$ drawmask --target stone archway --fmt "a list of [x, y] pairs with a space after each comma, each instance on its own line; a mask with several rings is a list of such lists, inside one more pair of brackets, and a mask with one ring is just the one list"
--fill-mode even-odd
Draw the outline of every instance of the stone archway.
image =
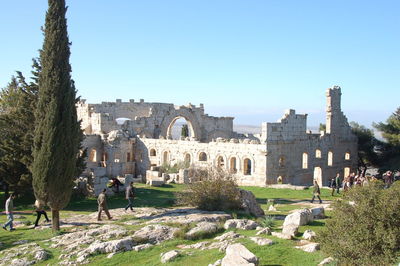
[[160, 136], [163, 136], [165, 138], [170, 139], [172, 135], [171, 133], [171, 129], [174, 124], [178, 119], [183, 118], [185, 119], [188, 125], [192, 137], [198, 140], [202, 140], [203, 138], [200, 124], [197, 118], [193, 112], [190, 108], [186, 108], [180, 107], [179, 109], [175, 109], [171, 111], [169, 115], [168, 115], [164, 118], [162, 123], [160, 126]]

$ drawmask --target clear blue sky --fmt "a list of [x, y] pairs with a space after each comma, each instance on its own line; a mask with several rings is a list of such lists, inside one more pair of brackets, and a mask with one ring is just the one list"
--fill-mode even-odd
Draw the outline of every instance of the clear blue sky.
[[[350, 121], [356, 121], [369, 127], [373, 121], [383, 121], [399, 106], [400, 86], [400, 1], [340, 1], [228, 0], [168, 0], [121, 0], [117, 1], [97, 0], [66, 0], [69, 7], [67, 14], [71, 47], [72, 74], [80, 95], [92, 103], [143, 98], [147, 101], [180, 103], [205, 104], [206, 112], [212, 115], [236, 116], [235, 123], [257, 125], [263, 121], [274, 121], [281, 117], [284, 109], [291, 108], [300, 113], [308, 113], [310, 127], [324, 121], [325, 101], [325, 89], [333, 85], [341, 85], [343, 94], [342, 107]], [[43, 26], [47, 0], [1, 0], [0, 5], [0, 87], [4, 87], [17, 69], [29, 75], [32, 58], [37, 56], [44, 38], [39, 27]]]

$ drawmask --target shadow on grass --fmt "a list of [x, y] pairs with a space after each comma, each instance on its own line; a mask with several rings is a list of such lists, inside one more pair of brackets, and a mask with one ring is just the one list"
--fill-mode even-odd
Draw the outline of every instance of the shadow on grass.
[[[174, 192], [147, 188], [142, 188], [138, 187], [140, 188], [135, 188], [135, 192], [136, 196], [134, 200], [134, 207], [149, 207], [162, 208], [171, 207], [175, 205], [175, 196]], [[74, 197], [70, 202], [64, 210], [75, 211], [97, 211], [97, 207], [98, 207], [96, 198], [80, 198]], [[119, 208], [123, 208], [127, 205], [127, 201], [125, 198], [125, 192], [121, 191], [118, 195], [113, 196], [109, 196], [107, 200], [108, 207], [111, 209]]]

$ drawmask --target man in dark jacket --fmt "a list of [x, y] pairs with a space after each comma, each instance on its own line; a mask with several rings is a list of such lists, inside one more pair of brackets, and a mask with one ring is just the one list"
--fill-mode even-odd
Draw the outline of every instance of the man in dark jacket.
[[133, 210], [133, 201], [135, 194], [134, 196], [134, 191], [133, 182], [129, 182], [131, 183], [126, 187], [126, 199], [128, 200], [128, 204], [125, 208], [126, 211], [129, 207], [132, 212]]
[[322, 201], [320, 197], [320, 190], [319, 186], [316, 179], [315, 181], [314, 179], [313, 195], [311, 202], [312, 204], [316, 196], [319, 200], [319, 202], [321, 205]]
[[112, 218], [108, 210], [108, 208], [106, 200], [106, 189], [103, 189], [103, 190], [99, 195], [97, 200], [98, 204], [98, 216], [97, 220], [99, 221], [103, 220], [101, 218], [102, 211], [104, 211], [110, 221]]
[[338, 172], [335, 178], [336, 188], [337, 194], [340, 194], [340, 188], [341, 184], [340, 175]]

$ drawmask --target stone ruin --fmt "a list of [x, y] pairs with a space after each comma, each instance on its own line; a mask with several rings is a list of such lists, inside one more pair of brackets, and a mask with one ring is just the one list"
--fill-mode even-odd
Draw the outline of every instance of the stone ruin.
[[[114, 102], [103, 102], [99, 104], [89, 104], [83, 99], [77, 105], [78, 116], [81, 121], [85, 136], [83, 146], [88, 149], [87, 168], [83, 175], [94, 177], [96, 194], [104, 187], [109, 177], [120, 177], [123, 184], [125, 178], [139, 182], [146, 182], [157, 186], [167, 181], [181, 183], [188, 182], [187, 171], [182, 170], [174, 175], [161, 174], [158, 170], [161, 165], [166, 164], [174, 165], [181, 162], [200, 167], [220, 167], [234, 175], [239, 185], [258, 186], [280, 183], [296, 185], [312, 185], [314, 179], [321, 185], [327, 185], [329, 179], [340, 173], [342, 177], [355, 170], [357, 165], [357, 138], [352, 132], [346, 117], [341, 110], [341, 87], [335, 86], [327, 89], [326, 130], [319, 133], [313, 133], [307, 130], [307, 114], [296, 114], [295, 110], [287, 110], [282, 118], [277, 123], [262, 123], [260, 134], [240, 134], [233, 131], [233, 117], [213, 117], [205, 113], [203, 103], [198, 107], [192, 104], [181, 106], [165, 103], [148, 103], [143, 100], [124, 102], [118, 99]], [[176, 140], [172, 138], [172, 127], [179, 118], [184, 118], [187, 122], [190, 133], [189, 137]]]

